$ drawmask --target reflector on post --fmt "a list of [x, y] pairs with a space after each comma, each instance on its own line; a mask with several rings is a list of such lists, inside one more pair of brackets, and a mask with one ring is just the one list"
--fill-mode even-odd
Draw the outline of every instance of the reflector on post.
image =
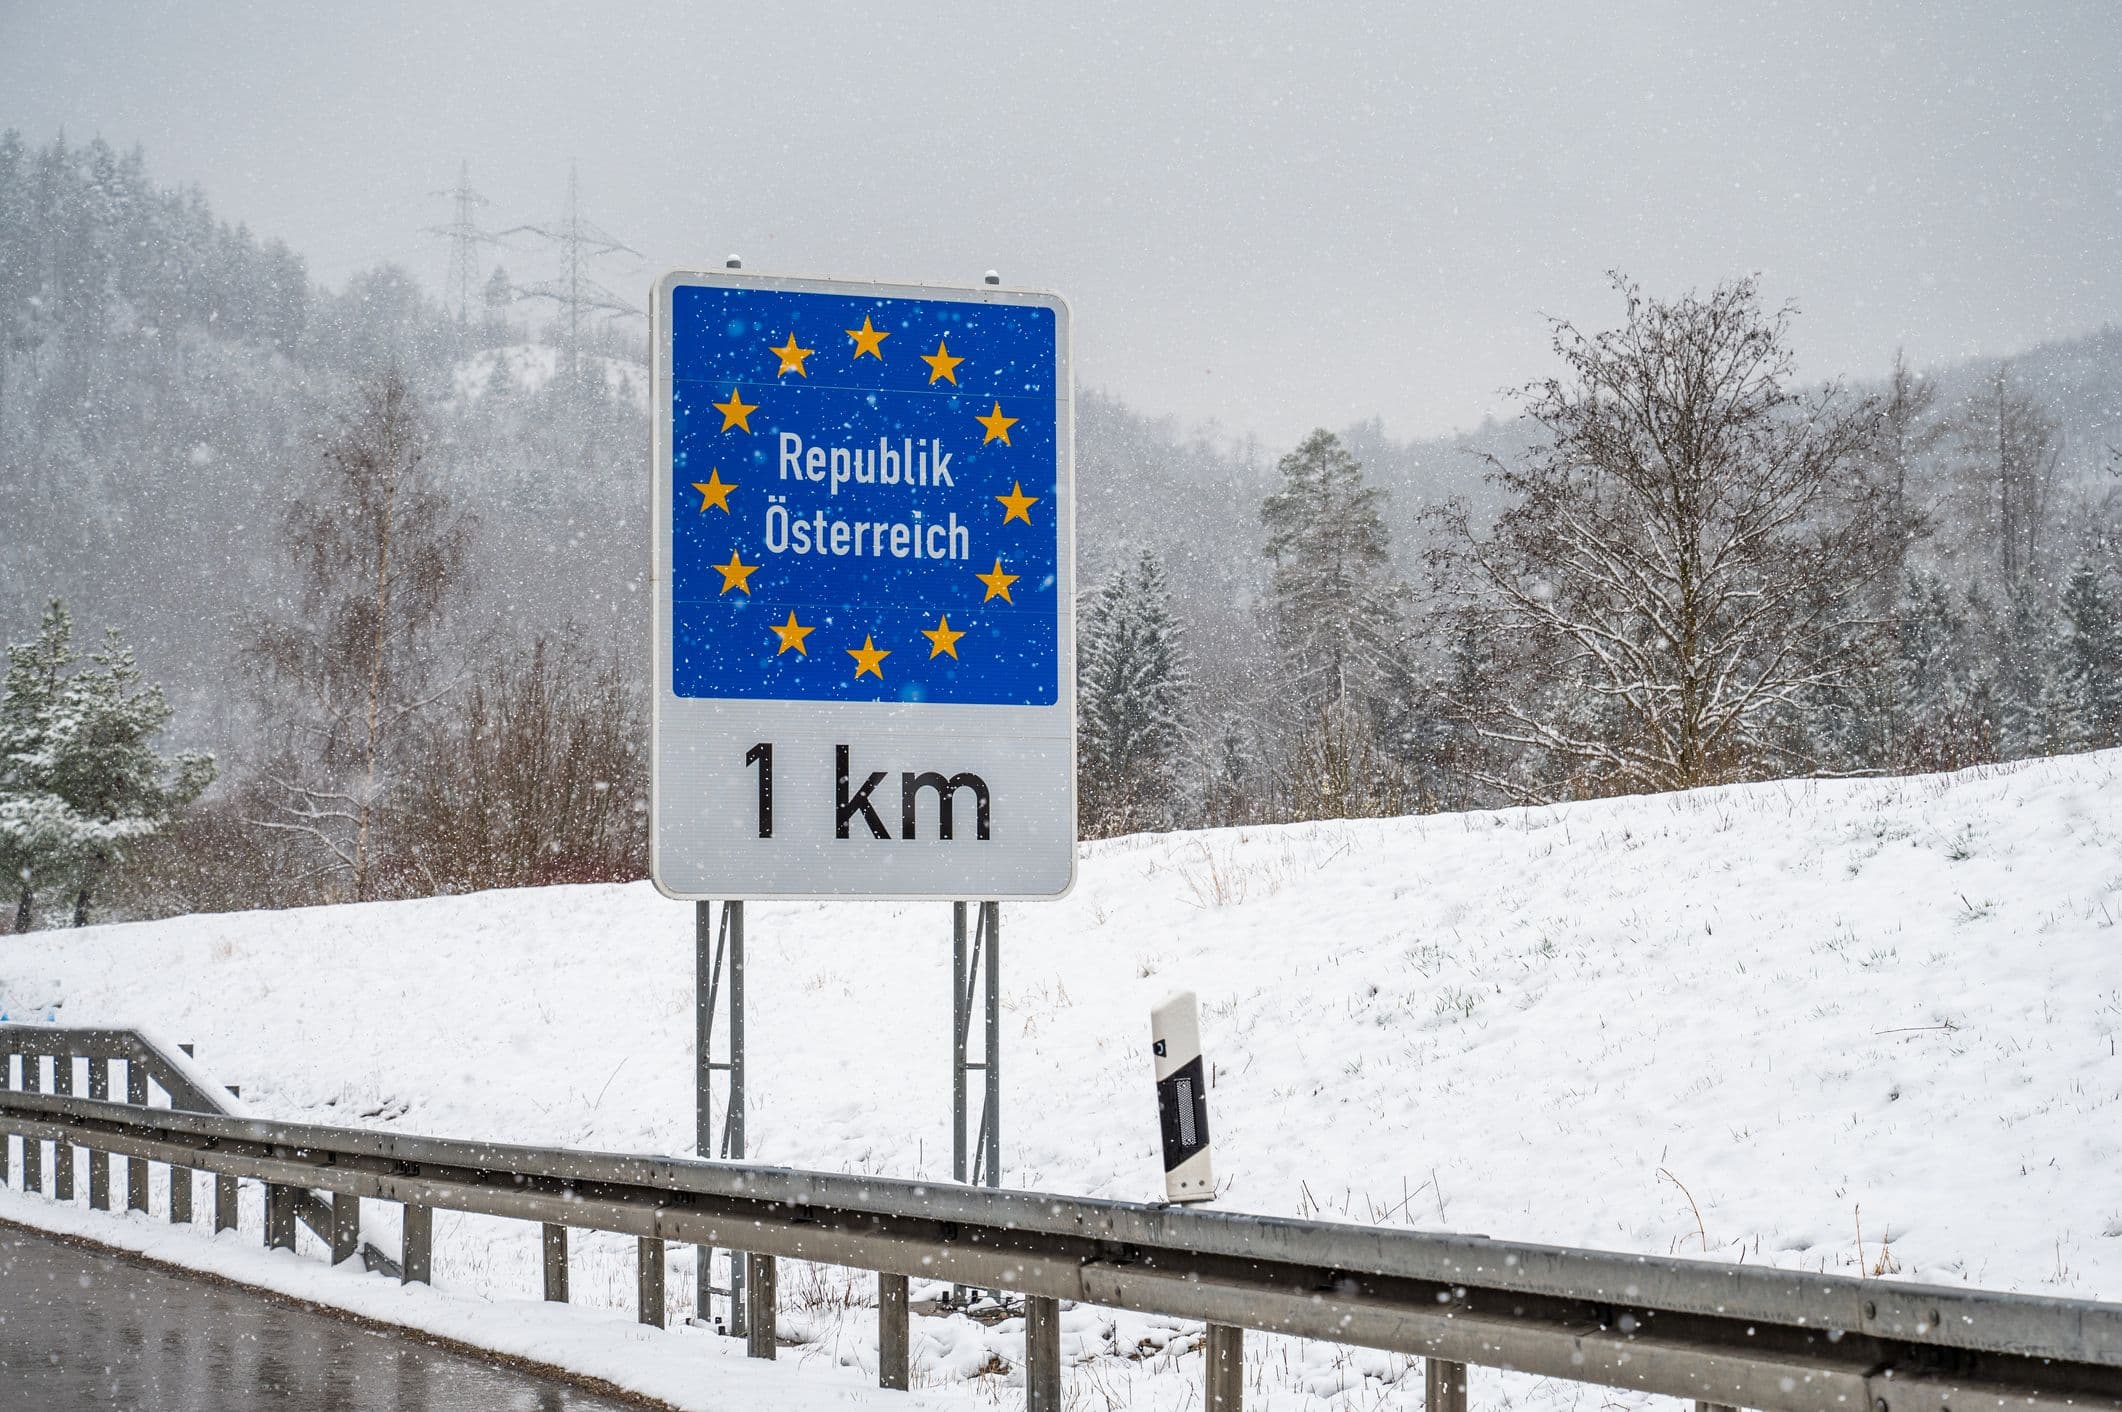
[[1173, 1202], [1207, 1201], [1214, 1197], [1206, 1096], [1206, 1075], [1200, 1038], [1197, 996], [1191, 992], [1180, 992], [1153, 1008], [1151, 1016], [1153, 1049], [1167, 1198]]

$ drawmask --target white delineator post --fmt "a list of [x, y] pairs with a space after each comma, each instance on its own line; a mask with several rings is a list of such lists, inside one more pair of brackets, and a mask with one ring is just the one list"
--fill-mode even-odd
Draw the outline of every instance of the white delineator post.
[[1181, 992], [1160, 1003], [1151, 1012], [1152, 1044], [1167, 1199], [1179, 1203], [1211, 1200], [1214, 1194], [1206, 1096], [1207, 1082], [1200, 1038], [1198, 1000], [1193, 992]]

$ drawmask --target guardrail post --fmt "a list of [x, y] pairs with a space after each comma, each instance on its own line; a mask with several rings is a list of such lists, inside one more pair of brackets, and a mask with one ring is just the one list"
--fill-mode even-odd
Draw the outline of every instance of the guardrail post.
[[331, 1240], [330, 1263], [336, 1265], [353, 1258], [360, 1252], [360, 1196], [339, 1191], [331, 1196]]
[[[189, 1225], [193, 1219], [194, 1169], [172, 1165], [170, 1172], [170, 1224]], [[177, 1046], [187, 1058], [196, 1058], [195, 1045], [184, 1043]], [[171, 1107], [177, 1107], [175, 1096], [171, 1094]]]
[[1240, 1412], [1242, 1405], [1242, 1351], [1243, 1331], [1240, 1327], [1211, 1323], [1206, 1326], [1204, 1381], [1204, 1412]]
[[[92, 1149], [89, 1153], [89, 1202], [92, 1209], [112, 1210], [111, 1187], [111, 1157], [109, 1153]], [[110, 1092], [108, 1058], [91, 1057], [89, 1061], [88, 1081], [88, 1098], [97, 1101], [108, 1101]]]
[[239, 1197], [238, 1178], [233, 1175], [216, 1173], [214, 1179], [214, 1229], [216, 1233], [239, 1229]]
[[665, 1326], [665, 1249], [661, 1237], [643, 1237], [638, 1239], [638, 1322], [660, 1328]]
[[193, 1221], [194, 1169], [172, 1164], [169, 1170], [169, 1222], [174, 1225], [188, 1225]]
[[[23, 1177], [25, 1193], [42, 1194], [43, 1183], [42, 1140], [25, 1134], [23, 1140]], [[42, 1087], [41, 1072], [42, 1056], [26, 1053], [22, 1057], [21, 1091], [32, 1094], [40, 1092]]]
[[169, 1222], [174, 1225], [189, 1225], [193, 1218], [194, 1169], [172, 1165], [170, 1171]]
[[551, 1302], [567, 1302], [569, 1298], [569, 1230], [563, 1225], [545, 1223], [542, 1229], [543, 1273], [544, 1299]]
[[403, 1211], [400, 1266], [401, 1284], [418, 1283], [431, 1284], [433, 1208], [424, 1204], [404, 1203]]
[[267, 1183], [265, 1187], [265, 1238], [268, 1249], [294, 1250], [296, 1245], [297, 1203], [296, 1188], [278, 1183]]
[[1738, 1412], [1735, 1408], [1727, 1404], [1715, 1403], [1698, 1400], [1693, 1404], [1697, 1412]]
[[[127, 1209], [145, 1212], [149, 1210], [148, 1179], [148, 1161], [143, 1158], [128, 1158], [127, 1163]], [[144, 1108], [148, 1102], [148, 1078], [145, 1065], [138, 1061], [124, 1061], [127, 1073], [127, 1103]], [[288, 1248], [292, 1248], [291, 1237]]]
[[772, 1360], [777, 1357], [778, 1261], [773, 1255], [747, 1252], [744, 1256], [746, 1279], [745, 1291], [747, 1355], [753, 1358]]
[[907, 1390], [910, 1386], [910, 1333], [909, 1280], [907, 1276], [880, 1272], [878, 1277], [879, 1341], [879, 1386], [886, 1389]]
[[1030, 1295], [1025, 1302], [1025, 1374], [1027, 1395], [1026, 1412], [1061, 1412], [1061, 1390], [1059, 1306], [1057, 1298]]
[[1467, 1368], [1463, 1363], [1429, 1358], [1425, 1361], [1425, 1412], [1467, 1412], [1468, 1401]]
[[[54, 1145], [55, 1195], [60, 1202], [69, 1204], [75, 1199], [75, 1156], [73, 1143], [61, 1137]], [[68, 1052], [54, 1057], [53, 1092], [57, 1096], [70, 1097], [73, 1093], [73, 1056]]]
[[[0, 1188], [6, 1188], [12, 1181], [12, 1157], [13, 1135], [5, 1130], [0, 1128]], [[13, 1088], [13, 1051], [0, 1049], [0, 1092]]]

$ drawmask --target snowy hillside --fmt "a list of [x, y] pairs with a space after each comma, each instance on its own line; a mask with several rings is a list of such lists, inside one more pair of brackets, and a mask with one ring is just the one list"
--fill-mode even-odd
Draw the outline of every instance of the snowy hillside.
[[[518, 343], [482, 350], [458, 362], [451, 372], [454, 399], [461, 404], [470, 404], [497, 390], [525, 393], [541, 390], [559, 373], [563, 353], [558, 347], [541, 343]], [[609, 394], [646, 412], [648, 402], [648, 370], [640, 364], [619, 358], [590, 354], [582, 360], [592, 382], [601, 374]]]
[[[1079, 888], [1061, 903], [1004, 907], [1004, 1157], [1010, 1184], [1129, 1199], [1159, 1194], [1146, 1012], [1173, 988], [1201, 992], [1225, 1205], [1574, 1244], [2034, 1291], [2122, 1299], [2122, 751], [1951, 776], [1878, 782], [1796, 782], [1535, 810], [1133, 838], [1087, 847]], [[640, 886], [563, 889], [35, 934], [0, 946], [0, 1003], [17, 1018], [157, 1027], [269, 1116], [646, 1151], [684, 1151], [691, 1138], [692, 910]], [[755, 905], [749, 916], [752, 1152], [775, 1164], [947, 1176], [949, 908], [938, 905]], [[536, 1292], [535, 1231], [438, 1221], [437, 1282], [521, 1297]], [[1263, 1377], [1281, 1405], [1366, 1386], [1393, 1406], [1420, 1402], [1405, 1360], [1310, 1350]], [[930, 1319], [921, 1342], [931, 1380], [979, 1367], [988, 1334]], [[1598, 1406], [1601, 1393], [1489, 1376], [1476, 1405]], [[1109, 1385], [1175, 1407], [1189, 1383], [1160, 1364], [1105, 1360]], [[615, 1241], [577, 1291], [619, 1308], [632, 1296], [628, 1243]], [[859, 1363], [867, 1324], [838, 1325], [823, 1298], [788, 1317]], [[1079, 1310], [1070, 1347], [1085, 1357], [1141, 1337]]]

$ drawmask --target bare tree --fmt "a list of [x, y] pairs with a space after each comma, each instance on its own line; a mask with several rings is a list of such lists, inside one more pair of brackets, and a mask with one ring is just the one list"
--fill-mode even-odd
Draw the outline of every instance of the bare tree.
[[540, 637], [527, 652], [488, 663], [449, 710], [435, 713], [425, 726], [424, 767], [401, 785], [406, 806], [397, 834], [398, 865], [423, 892], [460, 892], [483, 888], [632, 880], [647, 875], [647, 732], [644, 694], [622, 659], [595, 656], [564, 632], [556, 642]]
[[324, 449], [315, 483], [287, 514], [286, 544], [301, 581], [300, 613], [256, 625], [249, 653], [263, 685], [276, 691], [275, 712], [285, 729], [284, 752], [272, 778], [281, 799], [275, 814], [256, 822], [306, 838], [319, 873], [335, 877], [354, 901], [379, 896], [379, 837], [391, 792], [391, 771], [407, 758], [418, 717], [454, 684], [436, 684], [428, 645], [463, 577], [473, 524], [433, 481], [426, 426], [417, 396], [395, 370], [362, 383], [355, 406]]
[[1993, 541], [2003, 587], [2009, 595], [2017, 593], [2042, 556], [2047, 540], [2062, 451], [2060, 424], [2040, 403], [2013, 384], [2008, 363], [1999, 365], [1984, 392], [1964, 410], [1957, 429], [1968, 459], [1968, 472]]
[[1485, 736], [1535, 756], [1529, 777], [1489, 782], [1524, 795], [1683, 788], [1753, 775], [1797, 750], [1791, 719], [1836, 686], [1878, 618], [1866, 588], [1885, 566], [1878, 547], [1887, 517], [1866, 465], [1873, 411], [1829, 388], [1805, 397], [1791, 392], [1790, 309], [1764, 313], [1751, 279], [1662, 303], [1615, 275], [1628, 309], [1624, 327], [1591, 335], [1556, 320], [1553, 344], [1567, 371], [1526, 388], [1526, 412], [1548, 435], [1518, 466], [1491, 459], [1491, 478], [1515, 500], [1488, 534], [1477, 533], [1462, 505], [1441, 512], [1450, 535], [1437, 563], [1494, 640], [1485, 701], [1457, 703]]

